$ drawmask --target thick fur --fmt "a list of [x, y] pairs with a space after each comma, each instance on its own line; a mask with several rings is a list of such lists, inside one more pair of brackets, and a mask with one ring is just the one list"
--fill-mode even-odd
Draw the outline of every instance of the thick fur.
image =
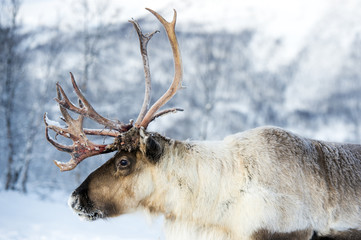
[[173, 142], [166, 146], [165, 153], [153, 173], [154, 191], [145, 202], [144, 207], [165, 214], [167, 221], [167, 236], [171, 239], [250, 239], [261, 229], [277, 233], [288, 233], [311, 229], [311, 234], [299, 239], [310, 239], [314, 230], [321, 236], [353, 229], [361, 230], [361, 146], [355, 145], [328, 143], [306, 139], [278, 128], [265, 127], [251, 130], [231, 136], [219, 142], [191, 142], [187, 143]]
[[[113, 216], [143, 208], [153, 214], [164, 214], [166, 221], [165, 225], [167, 239], [176, 240], [239, 240], [284, 239], [307, 240], [312, 238], [313, 231], [317, 233], [313, 239], [321, 237], [342, 236], [350, 230], [357, 236], [361, 228], [361, 145], [329, 143], [303, 138], [279, 128], [262, 127], [227, 137], [223, 141], [207, 142], [182, 142], [155, 136], [156, 143], [151, 143], [159, 148], [160, 155], [152, 153], [147, 145], [148, 137], [144, 135], [140, 141], [140, 150], [133, 153], [125, 153], [119, 152], [105, 164], [89, 176], [82, 186], [82, 193], [91, 206], [91, 211], [84, 211], [89, 208], [80, 204], [84, 202], [79, 194], [73, 194], [69, 202], [78, 214], [92, 220], [102, 217]], [[115, 163], [126, 156], [132, 164], [128, 169], [116, 169]]]

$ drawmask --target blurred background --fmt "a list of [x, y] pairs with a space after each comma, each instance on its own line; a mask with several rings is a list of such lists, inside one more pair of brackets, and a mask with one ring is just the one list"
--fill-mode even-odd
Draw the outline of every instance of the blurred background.
[[[51, 160], [67, 161], [70, 157], [65, 153], [59, 152], [45, 140], [43, 115], [46, 111], [52, 120], [59, 120], [60, 113], [57, 104], [53, 99], [56, 95], [55, 83], [59, 81], [73, 102], [77, 101], [71, 86], [69, 72], [73, 73], [82, 91], [98, 112], [104, 116], [125, 122], [136, 118], [142, 104], [144, 92], [144, 74], [137, 35], [128, 20], [132, 18], [137, 19], [145, 34], [157, 30], [162, 31], [153, 37], [148, 46], [152, 79], [152, 102], [159, 98], [168, 87], [173, 77], [172, 54], [164, 31], [157, 21], [144, 7], [152, 8], [170, 20], [175, 8], [178, 13], [176, 29], [184, 66], [184, 88], [167, 105], [184, 108], [184, 112], [162, 117], [151, 124], [149, 130], [158, 132], [172, 138], [183, 140], [219, 140], [230, 134], [263, 125], [273, 125], [283, 127], [303, 136], [330, 141], [361, 143], [361, 0], [321, 0], [237, 0], [219, 1], [213, 0], [185, 1], [155, 0], [151, 1], [51, 0], [0, 0], [0, 194], [10, 190], [23, 193], [30, 193], [45, 199], [55, 192], [69, 193], [83, 181], [88, 174], [109, 158], [111, 154], [94, 157], [80, 164], [73, 172], [60, 173]], [[86, 127], [102, 127], [88, 121]]]

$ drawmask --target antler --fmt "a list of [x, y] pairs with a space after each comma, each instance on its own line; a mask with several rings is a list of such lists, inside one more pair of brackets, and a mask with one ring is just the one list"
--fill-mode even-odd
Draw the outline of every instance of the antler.
[[[60, 110], [63, 116], [62, 119], [67, 125], [63, 128], [59, 123], [49, 120], [45, 112], [44, 119], [46, 127], [46, 139], [60, 151], [68, 152], [73, 157], [66, 163], [61, 162], [54, 160], [55, 164], [59, 167], [61, 171], [66, 171], [74, 169], [81, 161], [88, 157], [109, 152], [116, 151], [117, 147], [114, 143], [110, 144], [96, 144], [90, 141], [86, 136], [86, 134], [91, 135], [96, 135], [116, 137], [120, 135], [121, 133], [129, 130], [132, 126], [132, 121], [128, 124], [124, 124], [117, 121], [113, 121], [103, 117], [97, 113], [80, 91], [71, 72], [70, 74], [73, 86], [76, 93], [79, 98], [79, 107], [75, 106], [69, 99], [62, 88], [59, 83], [56, 84], [57, 88], [57, 98], [54, 99], [59, 103]], [[73, 141], [73, 145], [69, 146], [60, 144], [50, 137], [49, 134], [48, 129], [53, 130], [57, 134], [70, 139]], [[84, 117], [87, 117], [110, 129], [83, 129], [83, 123]], [[70, 110], [81, 115], [76, 119], [72, 118], [66, 109]]]
[[172, 22], [168, 22], [161, 16], [156, 12], [148, 8], [145, 8], [149, 11], [159, 20], [165, 29], [170, 43], [172, 48], [174, 63], [175, 72], [173, 81], [171, 85], [164, 95], [157, 100], [148, 111], [139, 125], [135, 125], [138, 127], [142, 127], [147, 128], [150, 122], [156, 118], [167, 113], [180, 111], [184, 111], [182, 109], [176, 108], [165, 110], [159, 113], [156, 112], [174, 96], [177, 91], [182, 88], [182, 63], [181, 56], [175, 32], [175, 27], [177, 14], [174, 9], [174, 13]]
[[[57, 88], [57, 97], [55, 99], [59, 105], [62, 115], [62, 119], [67, 125], [62, 127], [59, 123], [49, 120], [46, 113], [44, 114], [45, 130], [47, 140], [59, 150], [67, 152], [71, 155], [71, 159], [66, 163], [54, 161], [61, 171], [66, 171], [74, 169], [82, 160], [88, 157], [114, 151], [118, 149], [128, 150], [132, 149], [137, 145], [136, 141], [136, 137], [123, 135], [124, 132], [128, 135], [133, 135], [131, 129], [137, 130], [141, 127], [146, 129], [150, 122], [156, 118], [166, 114], [183, 110], [179, 108], [166, 109], [158, 112], [161, 107], [173, 97], [177, 90], [181, 88], [182, 74], [182, 62], [175, 32], [176, 14], [175, 9], [172, 22], [168, 22], [156, 12], [147, 8], [153, 15], [155, 15], [165, 28], [168, 38], [172, 48], [175, 68], [175, 73], [173, 81], [171, 85], [164, 95], [155, 102], [148, 111], [150, 99], [151, 84], [147, 46], [148, 42], [157, 31], [144, 36], [137, 22], [133, 20], [129, 21], [135, 26], [140, 42], [140, 48], [143, 60], [146, 86], [144, 101], [140, 112], [135, 124], [135, 128], [133, 128], [133, 122], [126, 124], [122, 123], [117, 120], [111, 120], [104, 117], [97, 113], [81, 92], [78, 87], [72, 73], [70, 73], [71, 81], [79, 102], [79, 106], [75, 106], [69, 99], [59, 83], [56, 84]], [[116, 140], [111, 144], [97, 144], [90, 141], [85, 135], [95, 135], [116, 137]], [[106, 129], [84, 129], [82, 124], [85, 116], [104, 126]], [[73, 141], [73, 145], [63, 145], [55, 141], [58, 134]], [[79, 114], [78, 119], [73, 119], [67, 110]], [[49, 136], [49, 129], [53, 130], [56, 134], [54, 139]]]

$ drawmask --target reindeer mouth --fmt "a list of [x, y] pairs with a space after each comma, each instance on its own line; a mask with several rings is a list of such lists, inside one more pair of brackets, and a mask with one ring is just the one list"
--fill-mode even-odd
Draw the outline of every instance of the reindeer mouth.
[[81, 219], [88, 221], [94, 221], [98, 219], [103, 218], [103, 214], [102, 212], [98, 210], [93, 212], [83, 212], [74, 210]]
[[75, 213], [83, 220], [90, 221], [94, 221], [101, 218], [104, 218], [104, 214], [101, 210], [94, 208], [92, 203], [90, 202], [88, 198], [82, 199], [81, 199], [79, 195], [71, 195], [68, 201], [68, 204]]

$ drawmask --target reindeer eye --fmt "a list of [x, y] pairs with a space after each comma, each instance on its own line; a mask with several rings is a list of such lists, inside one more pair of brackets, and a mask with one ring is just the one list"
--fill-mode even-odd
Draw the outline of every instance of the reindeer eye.
[[125, 155], [121, 154], [123, 155], [118, 155], [115, 162], [116, 173], [122, 176], [124, 176], [128, 175], [134, 170], [134, 166], [136, 162], [136, 159], [132, 156], [131, 156], [124, 154]]
[[122, 168], [128, 167], [130, 165], [130, 161], [126, 159], [121, 159], [119, 162], [119, 166]]

